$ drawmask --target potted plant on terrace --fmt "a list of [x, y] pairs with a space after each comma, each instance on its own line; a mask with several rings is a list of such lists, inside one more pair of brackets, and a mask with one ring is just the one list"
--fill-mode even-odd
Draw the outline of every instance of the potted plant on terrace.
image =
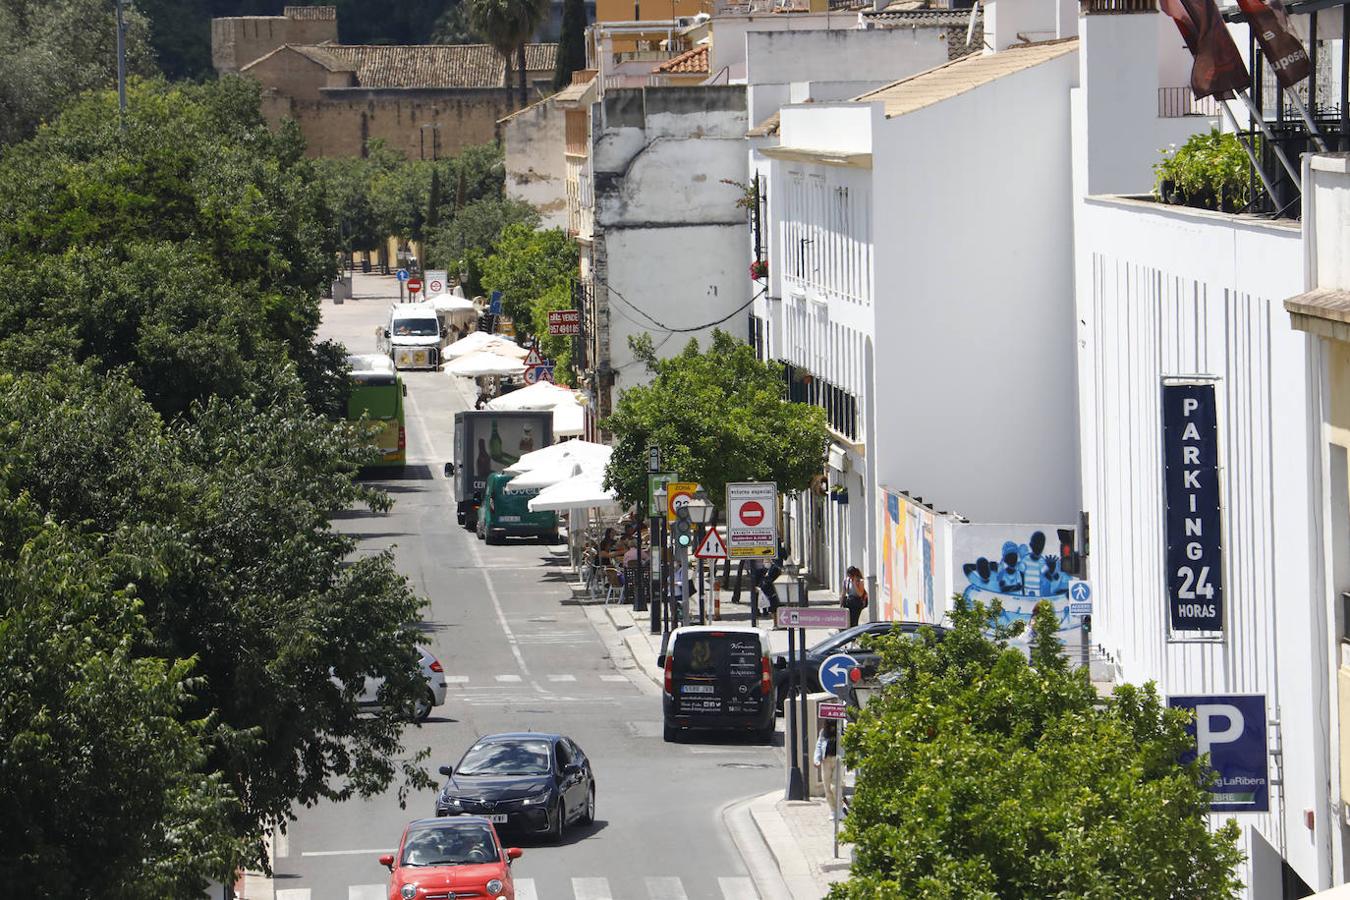
[[1207, 134], [1195, 134], [1180, 149], [1174, 145], [1161, 151], [1162, 159], [1153, 166], [1155, 177], [1154, 197], [1165, 203], [1230, 212], [1241, 211], [1249, 201], [1248, 160], [1241, 145], [1233, 134], [1212, 130]]

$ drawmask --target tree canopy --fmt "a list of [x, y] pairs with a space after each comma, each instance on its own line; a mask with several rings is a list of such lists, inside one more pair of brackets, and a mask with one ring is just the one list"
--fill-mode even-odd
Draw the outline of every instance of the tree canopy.
[[916, 638], [895, 634], [872, 639], [881, 656], [881, 668], [898, 676], [870, 700], [844, 732], [844, 761], [857, 772], [857, 787], [842, 837], [857, 844], [850, 878], [831, 889], [832, 900], [914, 897], [1009, 900], [1055, 897], [1108, 898], [1224, 898], [1238, 894], [1238, 826], [1232, 821], [1213, 831], [1207, 825], [1209, 771], [1198, 761], [1183, 765], [1177, 760], [1195, 741], [1186, 731], [1187, 712], [1165, 708], [1152, 685], [1122, 686], [1102, 701], [1082, 668], [1071, 670], [1056, 636], [1057, 620], [1047, 602], [1034, 613], [1031, 657], [1005, 643], [1014, 632], [998, 625], [998, 610], [958, 599], [949, 630], [942, 638], [925, 628]]
[[[352, 558], [355, 542], [329, 524], [335, 513], [386, 510], [388, 497], [352, 479], [369, 450], [368, 435], [343, 421], [347, 383], [341, 347], [315, 342], [319, 289], [333, 274], [337, 231], [294, 129], [273, 133], [260, 118], [257, 88], [240, 78], [196, 86], [133, 83], [125, 131], [119, 128], [113, 93], [89, 95], [0, 158], [0, 510], [0, 811], [0, 894], [54, 896], [88, 889], [68, 882], [73, 873], [98, 871], [101, 895], [134, 898], [190, 896], [259, 857], [262, 835], [301, 803], [429, 783], [417, 757], [402, 750], [403, 713], [426, 691], [416, 652], [419, 599], [385, 554]], [[362, 716], [355, 696], [367, 674], [387, 677], [382, 712]]]
[[631, 343], [653, 377], [650, 383], [625, 389], [613, 414], [601, 424], [617, 438], [605, 481], [625, 503], [638, 502], [646, 497], [647, 447], [661, 447], [664, 467], [704, 486], [715, 506], [723, 506], [726, 483], [741, 481], [774, 481], [782, 492], [802, 491], [821, 470], [829, 438], [824, 411], [818, 407], [785, 401], [782, 368], [776, 363], [756, 359], [753, 349], [718, 329], [705, 351], [692, 339], [681, 353], [666, 359], [656, 359], [649, 336]]

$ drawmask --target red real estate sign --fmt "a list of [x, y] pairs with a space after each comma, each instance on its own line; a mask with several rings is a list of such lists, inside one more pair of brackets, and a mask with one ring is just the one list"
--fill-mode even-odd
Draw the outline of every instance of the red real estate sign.
[[548, 333], [553, 336], [559, 336], [580, 335], [581, 313], [577, 310], [556, 310], [548, 312]]

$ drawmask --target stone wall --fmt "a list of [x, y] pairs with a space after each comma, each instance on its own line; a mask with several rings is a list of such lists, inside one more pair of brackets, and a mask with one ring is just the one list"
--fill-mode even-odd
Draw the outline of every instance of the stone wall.
[[255, 16], [249, 17], [213, 18], [211, 23], [212, 63], [218, 74], [233, 73], [284, 44], [317, 44], [327, 41], [336, 42], [338, 38], [336, 19], [294, 19], [283, 16]]
[[383, 139], [390, 148], [403, 152], [409, 159], [433, 158], [433, 150], [438, 159], [456, 155], [464, 147], [486, 143], [497, 138], [497, 122], [515, 109], [512, 92], [500, 88], [440, 90], [369, 90], [357, 89], [325, 90], [317, 101], [296, 100], [269, 90], [264, 96], [263, 113], [274, 127], [285, 118], [295, 118], [306, 140], [308, 156], [361, 156], [366, 140]]
[[545, 101], [533, 105], [505, 119], [501, 124], [506, 175], [505, 190], [509, 197], [529, 202], [539, 210], [544, 227], [568, 228], [567, 166], [564, 133], [564, 111], [551, 102]]

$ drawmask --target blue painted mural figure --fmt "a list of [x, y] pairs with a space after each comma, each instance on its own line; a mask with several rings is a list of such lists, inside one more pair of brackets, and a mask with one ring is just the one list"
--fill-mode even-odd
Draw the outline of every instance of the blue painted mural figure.
[[1061, 632], [1079, 627], [1080, 622], [1071, 616], [1068, 593], [1073, 579], [1062, 571], [1057, 557], [1045, 554], [1046, 534], [1038, 530], [1032, 533], [1024, 545], [1008, 539], [1002, 543], [999, 556], [992, 559], [980, 557], [973, 562], [963, 564], [962, 569], [969, 582], [964, 592], [966, 599], [998, 600], [1003, 608], [1002, 619], [1006, 625], [1017, 620], [1029, 620], [1037, 602], [1043, 599], [1051, 599], [1061, 623]]

